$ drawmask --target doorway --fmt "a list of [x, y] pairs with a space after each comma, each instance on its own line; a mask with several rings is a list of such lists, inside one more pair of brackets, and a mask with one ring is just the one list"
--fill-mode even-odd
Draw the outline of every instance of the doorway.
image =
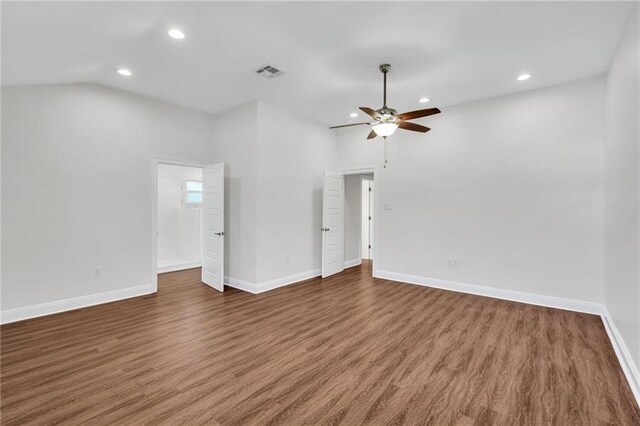
[[157, 267], [159, 273], [195, 268], [201, 266], [201, 244], [202, 186], [202, 168], [164, 164], [158, 164], [157, 202], [158, 206], [157, 216], [158, 220], [157, 242], [158, 246], [157, 255]]
[[373, 247], [372, 228], [374, 216], [372, 209], [373, 179], [373, 174], [358, 174], [354, 175], [345, 175], [343, 179], [345, 184], [345, 222], [344, 243], [345, 257], [344, 267], [347, 268], [362, 264], [364, 259], [366, 263], [372, 258], [371, 253]]
[[323, 220], [321, 229], [322, 235], [322, 277], [327, 277], [340, 272], [348, 268], [366, 263], [367, 268], [375, 277], [376, 267], [376, 249], [375, 245], [377, 230], [375, 195], [376, 187], [375, 183], [376, 167], [359, 169], [345, 170], [339, 172], [325, 171], [323, 195]]
[[224, 182], [225, 168], [224, 163], [206, 165], [188, 161], [154, 158], [152, 173], [152, 193], [151, 244], [152, 248], [151, 271], [151, 281], [153, 288], [157, 291], [158, 273], [201, 267], [201, 282], [221, 292], [224, 291]]

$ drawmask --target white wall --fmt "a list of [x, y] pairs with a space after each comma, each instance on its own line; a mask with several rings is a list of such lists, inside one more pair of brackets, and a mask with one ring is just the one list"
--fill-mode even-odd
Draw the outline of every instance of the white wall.
[[215, 116], [214, 115], [212, 140], [213, 156], [215, 162], [225, 162], [225, 275], [255, 284], [257, 277], [257, 165], [257, 103], [254, 102]]
[[[208, 115], [147, 98], [91, 84], [6, 88], [2, 89], [2, 288], [2, 311], [110, 291], [151, 285], [151, 240], [152, 156], [208, 162], [211, 158], [211, 119]], [[102, 276], [94, 278], [92, 269], [101, 266]]]
[[257, 279], [259, 283], [294, 275], [310, 273], [321, 268], [322, 181], [324, 169], [336, 169], [336, 136], [327, 126], [297, 114], [258, 101], [258, 238]]
[[[427, 135], [400, 130], [389, 139], [389, 166], [384, 170], [382, 140], [365, 141], [367, 129], [355, 128], [341, 130], [338, 145], [341, 168], [366, 167], [376, 163], [381, 171], [376, 176], [378, 203], [391, 203], [392, 210], [381, 210], [378, 219], [377, 266], [380, 270], [592, 302], [603, 301], [603, 214], [602, 163], [605, 87], [603, 78], [594, 78], [559, 86], [448, 108], [441, 115], [419, 120], [433, 129]], [[458, 259], [458, 268], [448, 267], [447, 259]]]
[[230, 285], [253, 287], [257, 284], [309, 273], [321, 267], [320, 234], [323, 171], [336, 165], [336, 136], [323, 124], [262, 102], [255, 102], [214, 117], [213, 154], [215, 160], [227, 163], [226, 174], [225, 200], [226, 232], [225, 274]]
[[613, 58], [607, 77], [606, 140], [604, 151], [605, 192], [604, 201], [604, 217], [605, 221], [604, 250], [605, 304], [636, 365], [640, 365], [640, 165], [639, 95], [640, 87], [639, 6], [636, 2], [631, 12]]
[[159, 272], [175, 269], [182, 266], [193, 267], [200, 263], [201, 227], [200, 229], [201, 209], [195, 206], [184, 206], [184, 186], [187, 180], [194, 181], [202, 181], [202, 168], [158, 164], [158, 235], [157, 239], [158, 253], [158, 267]]

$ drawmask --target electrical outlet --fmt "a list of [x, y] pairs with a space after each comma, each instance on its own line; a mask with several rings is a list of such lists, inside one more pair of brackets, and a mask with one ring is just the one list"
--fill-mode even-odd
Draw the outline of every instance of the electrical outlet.
[[391, 203], [384, 203], [383, 208], [385, 210], [392, 210], [392, 208]]
[[290, 262], [290, 256], [287, 254], [285, 257], [285, 262], [288, 263]]
[[98, 266], [93, 269], [93, 276], [96, 277], [100, 277], [101, 275], [101, 268]]
[[458, 267], [458, 260], [456, 259], [448, 259], [448, 263], [449, 267]]

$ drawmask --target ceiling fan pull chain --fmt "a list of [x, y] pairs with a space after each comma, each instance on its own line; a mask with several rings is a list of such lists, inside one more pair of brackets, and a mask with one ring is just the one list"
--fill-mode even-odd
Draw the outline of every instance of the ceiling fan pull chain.
[[384, 168], [388, 167], [387, 166], [388, 161], [387, 160], [387, 137], [384, 137]]

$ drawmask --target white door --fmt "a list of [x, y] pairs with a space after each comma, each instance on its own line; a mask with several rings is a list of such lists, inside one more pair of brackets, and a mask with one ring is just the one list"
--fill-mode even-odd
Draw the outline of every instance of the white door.
[[342, 173], [336, 172], [325, 171], [324, 175], [323, 200], [322, 251], [322, 278], [338, 273], [344, 270], [344, 206], [345, 202], [344, 183], [344, 177]]
[[202, 282], [219, 291], [224, 291], [224, 185], [224, 162], [203, 168], [202, 228]]

